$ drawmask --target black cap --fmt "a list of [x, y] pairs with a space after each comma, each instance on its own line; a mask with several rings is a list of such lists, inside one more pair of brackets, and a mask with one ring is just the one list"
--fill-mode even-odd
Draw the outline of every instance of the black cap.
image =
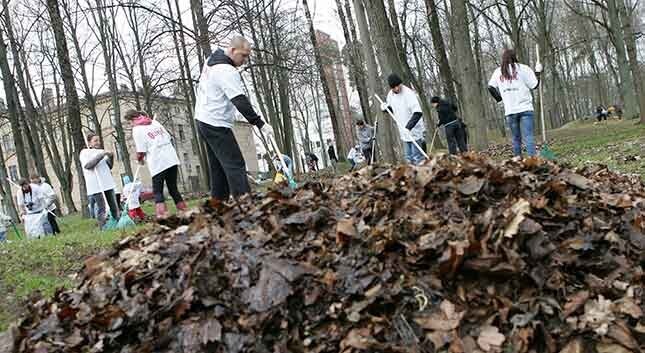
[[388, 76], [388, 83], [391, 89], [392, 88], [393, 88], [402, 84], [402, 81], [400, 77], [396, 74], [393, 73]]
[[434, 96], [432, 97], [430, 102], [433, 103], [440, 103], [441, 100], [440, 97], [436, 96]]

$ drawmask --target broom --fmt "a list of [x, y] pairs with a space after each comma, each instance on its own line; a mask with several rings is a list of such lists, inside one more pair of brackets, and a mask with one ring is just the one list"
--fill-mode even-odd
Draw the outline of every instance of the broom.
[[132, 183], [131, 182], [132, 187], [129, 194], [124, 203], [123, 209], [119, 220], [116, 227], [118, 229], [122, 229], [137, 225], [131, 218], [128, 213], [128, 207], [130, 199], [133, 195], [132, 188], [134, 188], [136, 182], [138, 177], [141, 165], [138, 165]]
[[[111, 213], [105, 192], [103, 189], [100, 178], [96, 169], [93, 169], [95, 175], [100, 189], [102, 189], [101, 194], [103, 197], [107, 214], [106, 223], [103, 225], [102, 230], [113, 230], [117, 228], [118, 224], [117, 220], [115, 220]], [[86, 134], [82, 131], [87, 149], [90, 149]]]
[[[540, 116], [542, 128], [542, 146], [540, 152], [540, 157], [549, 160], [554, 160], [555, 156], [554, 152], [549, 148], [547, 141], [545, 124], [544, 111], [543, 96], [544, 98], [543, 91], [543, 84], [544, 80], [540, 80], [539, 88], [540, 104]], [[536, 46], [537, 64], [540, 64], [539, 46], [537, 44]]]

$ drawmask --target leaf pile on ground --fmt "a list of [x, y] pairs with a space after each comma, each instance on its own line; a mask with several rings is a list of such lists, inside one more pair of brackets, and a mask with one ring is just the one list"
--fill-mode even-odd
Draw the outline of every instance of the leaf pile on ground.
[[249, 196], [233, 204], [210, 205], [183, 218], [176, 218], [146, 234], [121, 240], [112, 251], [86, 259], [81, 282], [76, 289], [57, 292], [52, 299], [32, 298], [22, 319], [0, 339], [17, 352], [448, 352], [559, 352], [570, 353], [637, 352], [645, 350], [644, 284], [645, 238], [645, 188], [639, 179], [615, 174], [598, 166], [575, 171], [538, 159], [493, 161], [482, 155], [468, 154], [462, 157], [440, 156], [419, 167], [369, 168], [325, 183], [309, 183], [295, 191], [284, 189]]
[[[504, 159], [513, 157], [513, 147], [511, 143], [502, 143], [500, 144], [491, 144], [482, 152], [488, 156], [495, 159]], [[539, 152], [542, 148], [543, 142], [536, 142], [536, 150], [539, 154]], [[522, 152], [525, 156], [527, 152], [525, 145], [524, 144], [522, 147]], [[548, 146], [552, 146], [556, 142], [553, 140], [549, 140]]]

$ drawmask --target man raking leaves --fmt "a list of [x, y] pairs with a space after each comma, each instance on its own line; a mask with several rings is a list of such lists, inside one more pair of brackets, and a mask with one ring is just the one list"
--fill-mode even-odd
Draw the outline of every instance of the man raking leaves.
[[234, 36], [227, 49], [217, 49], [207, 60], [202, 69], [197, 94], [194, 117], [197, 122], [197, 128], [200, 138], [206, 142], [211, 181], [211, 204], [226, 201], [232, 196], [237, 197], [250, 192], [250, 187], [247, 176], [245, 161], [232, 129], [235, 117], [235, 112], [239, 111], [247, 120], [251, 124], [259, 128], [265, 138], [273, 137], [273, 130], [270, 124], [266, 124], [253, 108], [250, 101], [245, 93], [240, 74], [236, 69], [247, 61], [251, 53], [251, 45], [248, 40], [240, 36]]

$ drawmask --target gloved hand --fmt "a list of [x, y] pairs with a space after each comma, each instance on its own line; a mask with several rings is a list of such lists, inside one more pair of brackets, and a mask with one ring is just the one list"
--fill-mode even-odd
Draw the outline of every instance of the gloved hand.
[[269, 138], [270, 136], [274, 136], [274, 131], [271, 125], [267, 123], [265, 123], [260, 130], [262, 134], [265, 138]]
[[537, 64], [536, 62], [535, 68], [535, 72], [537, 73], [541, 73], [543, 71], [543, 67], [541, 63], [539, 61]]
[[382, 112], [386, 112], [388, 110], [388, 106], [387, 103], [383, 102], [384, 103], [381, 103], [380, 107]]

